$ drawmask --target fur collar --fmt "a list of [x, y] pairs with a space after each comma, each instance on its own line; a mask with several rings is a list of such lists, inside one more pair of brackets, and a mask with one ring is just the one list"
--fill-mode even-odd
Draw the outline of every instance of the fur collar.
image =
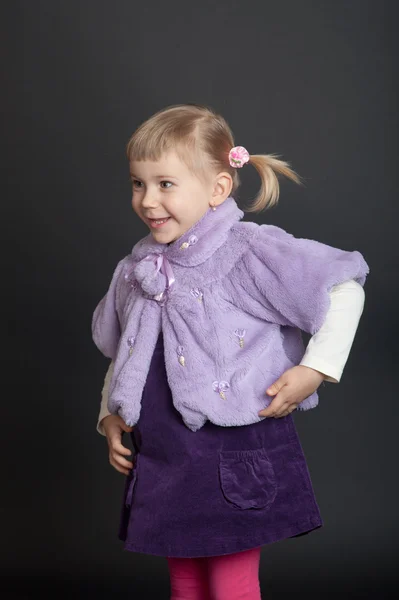
[[150, 297], [162, 303], [166, 301], [167, 291], [173, 286], [175, 279], [173, 269], [173, 264], [182, 267], [195, 267], [205, 262], [226, 242], [231, 227], [244, 216], [233, 197], [229, 197], [214, 211], [210, 208], [191, 228], [175, 241], [169, 245], [156, 242], [151, 233], [135, 245], [131, 253], [132, 265], [127, 277], [133, 273], [135, 279], [141, 287], [146, 297]]
[[228, 233], [234, 223], [243, 218], [244, 213], [238, 206], [234, 198], [229, 196], [214, 212], [210, 207], [202, 218], [178, 239], [169, 245], [156, 242], [151, 233], [144, 238], [134, 246], [131, 255], [134, 261], [140, 261], [149, 254], [158, 254], [165, 253], [170, 262], [183, 266], [193, 267], [205, 262], [227, 239]]

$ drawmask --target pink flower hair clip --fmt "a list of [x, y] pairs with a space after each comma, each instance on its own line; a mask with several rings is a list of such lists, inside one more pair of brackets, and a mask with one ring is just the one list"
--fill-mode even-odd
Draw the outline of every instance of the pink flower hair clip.
[[245, 147], [240, 146], [236, 146], [231, 149], [229, 153], [229, 162], [232, 167], [237, 168], [243, 168], [244, 164], [248, 162], [250, 158], [249, 154]]

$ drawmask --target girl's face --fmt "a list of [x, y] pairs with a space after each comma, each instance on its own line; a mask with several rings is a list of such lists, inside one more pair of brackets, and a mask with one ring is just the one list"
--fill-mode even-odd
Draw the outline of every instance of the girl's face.
[[[167, 244], [178, 239], [200, 219], [209, 208], [212, 201], [212, 183], [207, 184], [196, 178], [174, 152], [166, 153], [158, 162], [148, 161], [130, 161], [130, 172], [132, 183], [132, 206], [137, 215], [147, 224], [155, 240], [159, 243]], [[157, 224], [155, 220], [162, 220], [167, 219], [165, 223]]]

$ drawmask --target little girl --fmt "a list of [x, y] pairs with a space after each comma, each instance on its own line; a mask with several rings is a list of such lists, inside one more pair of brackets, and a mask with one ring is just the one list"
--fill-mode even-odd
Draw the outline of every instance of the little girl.
[[[345, 251], [313, 240], [297, 238], [276, 226], [242, 221], [244, 214], [232, 196], [239, 186], [238, 169], [248, 164], [256, 168], [261, 180], [261, 191], [249, 211], [259, 211], [277, 204], [279, 193], [278, 174], [300, 183], [300, 179], [287, 163], [271, 155], [250, 155], [243, 146], [235, 146], [232, 133], [224, 118], [203, 104], [173, 105], [153, 115], [138, 128], [126, 145], [133, 191], [131, 206], [150, 231], [116, 267], [109, 289], [95, 310], [92, 323], [93, 342], [111, 362], [104, 383], [98, 431], [107, 436], [110, 464], [127, 476], [118, 535], [126, 550], [167, 557], [170, 576], [172, 600], [251, 600], [260, 599], [259, 566], [261, 545], [312, 532], [323, 525], [304, 455], [291, 414], [295, 410], [309, 410], [318, 404], [317, 390], [323, 380], [339, 383], [364, 306], [364, 285], [369, 268], [359, 251]], [[123, 433], [129, 431], [134, 449], [134, 461], [127, 458], [131, 453], [122, 443]], [[302, 330], [312, 335], [305, 351]]]

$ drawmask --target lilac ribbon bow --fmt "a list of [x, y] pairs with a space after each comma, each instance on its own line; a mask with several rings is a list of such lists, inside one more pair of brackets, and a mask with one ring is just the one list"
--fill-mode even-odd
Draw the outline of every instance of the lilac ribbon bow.
[[160, 254], [151, 254], [145, 257], [143, 260], [153, 260], [156, 265], [156, 273], [160, 272], [165, 275], [166, 279], [166, 286], [165, 290], [160, 293], [149, 297], [157, 301], [162, 305], [165, 303], [168, 293], [175, 280], [174, 274], [170, 263], [168, 259], [163, 252]]
[[[166, 302], [168, 292], [176, 280], [170, 263], [168, 259], [164, 253], [151, 253], [145, 257], [142, 261], [152, 261], [155, 263], [156, 267], [155, 275], [159, 272], [165, 275], [166, 279], [166, 286], [165, 290], [156, 295], [152, 295], [145, 293], [145, 297], [155, 300], [159, 302], [161, 306]], [[128, 279], [132, 271], [134, 271], [135, 266], [141, 261], [137, 261], [129, 273], [129, 274], [124, 277]]]

